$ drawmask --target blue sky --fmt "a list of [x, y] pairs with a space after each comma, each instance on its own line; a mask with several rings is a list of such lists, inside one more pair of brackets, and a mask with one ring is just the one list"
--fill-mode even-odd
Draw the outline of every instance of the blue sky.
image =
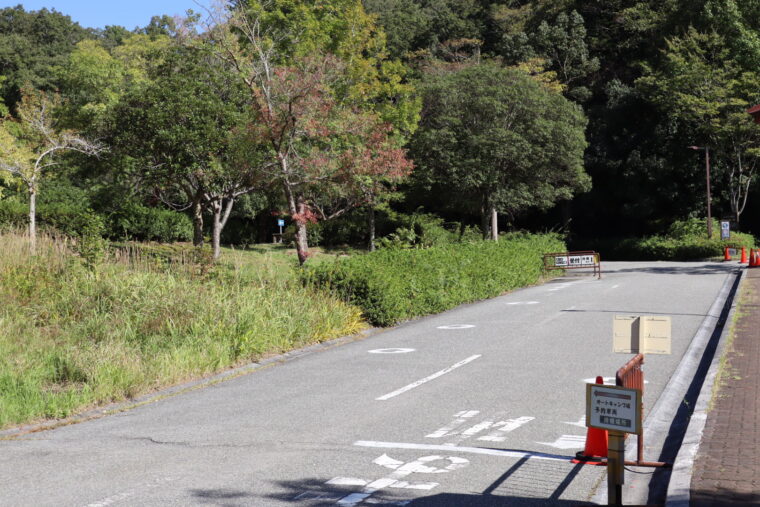
[[183, 15], [188, 8], [198, 12], [203, 10], [197, 4], [209, 6], [212, 0], [24, 0], [8, 1], [0, 0], [0, 8], [11, 7], [21, 4], [27, 11], [38, 10], [44, 7], [55, 10], [69, 16], [83, 27], [102, 28], [108, 25], [121, 25], [130, 30], [138, 26], [142, 27], [148, 24], [152, 16], [166, 14], [172, 16], [176, 14]]

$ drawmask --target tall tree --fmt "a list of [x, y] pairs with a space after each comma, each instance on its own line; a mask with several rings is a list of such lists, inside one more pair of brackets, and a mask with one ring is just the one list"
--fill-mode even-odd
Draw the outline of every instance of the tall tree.
[[[252, 143], [266, 147], [274, 164], [265, 173], [268, 180], [282, 188], [289, 211], [296, 224], [296, 248], [301, 265], [308, 257], [307, 225], [314, 221], [338, 216], [364, 202], [356, 189], [357, 175], [365, 175], [377, 170], [374, 157], [356, 156], [368, 153], [356, 145], [370, 146], [376, 132], [388, 140], [371, 148], [386, 153], [378, 156], [393, 164], [383, 168], [385, 174], [403, 173], [408, 165], [401, 149], [393, 145], [386, 126], [390, 119], [400, 134], [412, 131], [417, 113], [408, 90], [392, 65], [383, 65], [382, 39], [378, 39], [371, 22], [358, 0], [340, 0], [317, 8], [309, 2], [274, 0], [270, 2], [250, 2], [245, 5], [232, 6], [225, 19], [216, 18], [216, 25], [209, 32], [221, 57], [227, 60], [249, 91], [249, 106], [255, 118], [250, 130]], [[388, 107], [387, 101], [396, 97], [399, 107]], [[355, 125], [367, 125], [368, 129], [356, 129]]]
[[157, 69], [150, 84], [127, 93], [115, 108], [110, 129], [118, 152], [137, 161], [143, 185], [151, 187], [164, 202], [178, 209], [191, 208], [194, 225], [194, 244], [199, 247], [203, 241], [203, 210], [209, 210], [212, 215], [212, 244], [215, 258], [219, 257], [221, 234], [237, 197], [256, 189], [255, 174], [259, 162], [255, 153], [239, 144], [249, 117], [241, 111], [245, 95], [240, 84], [214, 56], [202, 48], [175, 47], [167, 54], [165, 63]]
[[29, 227], [30, 247], [32, 254], [36, 254], [36, 201], [40, 181], [52, 167], [60, 163], [60, 155], [67, 151], [74, 151], [90, 155], [97, 155], [104, 149], [99, 143], [88, 140], [81, 136], [75, 131], [60, 128], [55, 116], [55, 111], [61, 104], [60, 96], [56, 95], [50, 97], [43, 92], [32, 90], [23, 90], [21, 101], [17, 106], [18, 120], [4, 120], [0, 126], [0, 169], [7, 171], [21, 179], [26, 187], [29, 195]]
[[491, 62], [429, 77], [424, 89], [423, 121], [412, 141], [412, 155], [419, 165], [415, 178], [444, 195], [461, 210], [480, 210], [484, 234], [490, 227], [492, 239], [498, 238], [497, 213], [502, 212], [513, 215], [531, 207], [545, 209], [561, 199], [569, 199], [575, 192], [589, 189], [590, 181], [583, 169], [583, 152], [586, 146], [584, 135], [586, 120], [580, 108], [519, 71], [503, 68]]

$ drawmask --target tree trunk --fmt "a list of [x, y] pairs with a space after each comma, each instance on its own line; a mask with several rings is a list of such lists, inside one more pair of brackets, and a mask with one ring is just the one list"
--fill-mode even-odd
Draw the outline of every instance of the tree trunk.
[[213, 216], [212, 233], [212, 237], [213, 259], [216, 260], [219, 258], [221, 253], [220, 248], [220, 241], [222, 226], [222, 202], [215, 200], [212, 204]]
[[491, 239], [494, 241], [498, 241], [498, 231], [499, 233], [498, 224], [498, 212], [493, 206], [490, 211], [491, 221]]
[[306, 209], [305, 204], [299, 197], [297, 207], [298, 214], [301, 218], [295, 221], [296, 229], [296, 235], [295, 239], [297, 252], [300, 265], [304, 265], [309, 256], [307, 230], [307, 223], [305, 219], [305, 215]]
[[31, 255], [35, 255], [37, 250], [36, 245], [36, 198], [37, 192], [34, 184], [30, 184], [28, 188], [29, 188], [29, 241]]
[[376, 224], [375, 217], [375, 211], [374, 207], [370, 205], [368, 211], [368, 233], [369, 231], [368, 248], [370, 252], [375, 251], [375, 228]]
[[204, 239], [203, 234], [203, 212], [202, 208], [201, 197], [198, 195], [193, 198], [192, 206], [193, 220], [193, 245], [200, 248], [203, 244]]
[[482, 236], [484, 240], [488, 239], [490, 234], [489, 221], [489, 216], [487, 207], [484, 204], [481, 210], [481, 222]]

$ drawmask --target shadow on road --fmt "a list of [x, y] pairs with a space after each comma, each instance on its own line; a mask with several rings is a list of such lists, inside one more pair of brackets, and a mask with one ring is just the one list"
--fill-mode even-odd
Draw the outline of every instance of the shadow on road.
[[703, 275], [726, 274], [734, 272], [740, 268], [734, 264], [721, 265], [721, 264], [697, 264], [693, 265], [663, 266], [652, 266], [609, 268], [605, 266], [603, 270], [603, 274], [616, 273], [634, 273], [638, 272], [642, 273], [665, 274], [688, 275]]
[[[389, 487], [371, 493], [362, 499], [356, 498], [358, 506], [367, 504], [391, 506], [396, 505], [408, 505], [413, 507], [440, 506], [460, 507], [469, 506], [480, 507], [519, 506], [531, 507], [545, 505], [568, 506], [595, 505], [589, 502], [560, 499], [566, 490], [585, 466], [581, 464], [575, 465], [568, 471], [568, 462], [556, 463], [554, 467], [551, 462], [540, 460], [532, 460], [527, 456], [518, 460], [507, 470], [481, 493], [439, 493]], [[280, 502], [315, 507], [333, 506], [349, 495], [369, 493], [360, 486], [341, 486], [329, 485], [314, 479], [307, 479], [300, 481], [281, 481], [276, 484], [283, 491], [266, 497]]]

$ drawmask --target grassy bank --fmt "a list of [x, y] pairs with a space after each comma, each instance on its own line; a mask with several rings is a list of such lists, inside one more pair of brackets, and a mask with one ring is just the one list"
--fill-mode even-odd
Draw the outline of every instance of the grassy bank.
[[358, 309], [303, 288], [292, 276], [282, 276], [283, 267], [276, 261], [251, 268], [243, 256], [230, 255], [230, 260], [212, 268], [197, 258], [166, 264], [149, 257], [124, 253], [89, 269], [63, 241], [41, 238], [38, 255], [30, 260], [25, 239], [20, 234], [0, 233], [0, 428], [41, 418], [60, 418], [85, 408], [130, 397], [259, 358], [360, 330], [364, 325]]

